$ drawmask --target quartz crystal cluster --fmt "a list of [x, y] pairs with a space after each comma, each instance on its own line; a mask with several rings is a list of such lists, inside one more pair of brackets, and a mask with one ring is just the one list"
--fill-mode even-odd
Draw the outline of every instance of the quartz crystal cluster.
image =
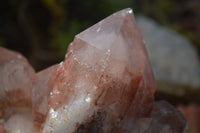
[[186, 123], [180, 112], [176, 110], [173, 106], [164, 101], [154, 102], [155, 83], [150, 64], [143, 41], [141, 32], [137, 26], [131, 9], [124, 9], [108, 17], [86, 30], [75, 36], [74, 40], [69, 47], [66, 55], [64, 61], [57, 65], [55, 65], [35, 74], [33, 69], [22, 55], [0, 47], [0, 89], [1, 115], [0, 131], [10, 133], [34, 133], [38, 132], [43, 133], [186, 133]]

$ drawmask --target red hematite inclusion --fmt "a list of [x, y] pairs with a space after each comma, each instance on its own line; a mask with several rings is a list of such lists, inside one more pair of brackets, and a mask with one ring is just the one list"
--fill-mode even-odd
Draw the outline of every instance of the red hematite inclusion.
[[[140, 30], [136, 25], [132, 10], [130, 9], [124, 9], [108, 17], [91, 27], [77, 35], [69, 48], [64, 61], [57, 65], [55, 65], [35, 74], [32, 68], [25, 59], [15, 53], [8, 52], [9, 56], [0, 56], [0, 81], [1, 85], [0, 92], [0, 103], [4, 103], [8, 102], [10, 106], [6, 107], [4, 104], [0, 105], [0, 132], [4, 132], [4, 128], [9, 133], [39, 133], [37, 132], [46, 133], [186, 133], [186, 123], [179, 111], [165, 101], [154, 102], [155, 82]], [[20, 87], [21, 93], [17, 92], [14, 94], [20, 97], [22, 93], [25, 98], [9, 101], [10, 96], [8, 92], [16, 90]], [[19, 106], [18, 103], [26, 104], [31, 98], [32, 104], [32, 113], [30, 106]], [[0, 55], [5, 55], [6, 49], [0, 48]], [[8, 78], [3, 78], [5, 74]], [[9, 63], [13, 63], [13, 67]]]

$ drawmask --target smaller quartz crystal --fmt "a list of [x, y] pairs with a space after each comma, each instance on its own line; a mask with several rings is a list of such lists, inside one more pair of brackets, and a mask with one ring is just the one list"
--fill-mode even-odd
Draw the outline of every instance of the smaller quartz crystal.
[[31, 66], [25, 58], [20, 54], [16, 52], [11, 51], [4, 48], [0, 47], [0, 109], [9, 106], [30, 106], [31, 104], [31, 89], [30, 84], [31, 80], [35, 73], [34, 69]]
[[37, 73], [34, 77], [32, 83], [32, 99], [33, 117], [34, 123], [36, 126], [40, 126], [44, 121], [46, 117], [48, 106], [48, 100], [52, 90], [54, 81], [55, 79], [55, 75], [58, 65], [54, 65], [42, 71]]

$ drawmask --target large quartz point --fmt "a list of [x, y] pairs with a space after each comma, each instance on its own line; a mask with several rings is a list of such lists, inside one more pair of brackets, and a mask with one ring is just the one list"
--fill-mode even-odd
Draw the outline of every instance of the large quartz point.
[[57, 71], [52, 93], [49, 100], [49, 108], [47, 117], [43, 129], [43, 133], [124, 133], [130, 131], [133, 126], [128, 126], [133, 124], [137, 118], [145, 118], [150, 116], [153, 105], [153, 97], [155, 89], [155, 83], [151, 68], [143, 42], [142, 36], [140, 30], [136, 25], [132, 10], [130, 9], [125, 9], [114, 14], [108, 17], [86, 30], [76, 36], [69, 49], [64, 62], [60, 64]]
[[10, 106], [30, 106], [31, 104], [31, 90], [30, 83], [32, 78], [35, 73], [34, 69], [33, 69], [25, 58], [20, 54], [16, 52], [11, 51], [4, 48], [0, 47], [0, 110], [3, 108]]
[[33, 118], [35, 126], [40, 127], [41, 125], [45, 120], [46, 114], [47, 114], [48, 102], [49, 97], [51, 92], [53, 88], [53, 84], [55, 79], [55, 75], [58, 65], [54, 65], [42, 71], [37, 73], [34, 77], [32, 83], [32, 102]]

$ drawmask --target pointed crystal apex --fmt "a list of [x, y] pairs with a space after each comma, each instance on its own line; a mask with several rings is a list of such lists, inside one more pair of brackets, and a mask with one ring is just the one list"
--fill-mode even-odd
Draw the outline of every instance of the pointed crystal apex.
[[[143, 68], [146, 56], [146, 52], [143, 43], [142, 35], [139, 29], [136, 25], [136, 24], [132, 9], [129, 8], [122, 10], [111, 15], [104, 19], [98, 23], [77, 35], [76, 36], [73, 42], [73, 47], [77, 47], [78, 50], [81, 47], [85, 47], [84, 45], [95, 48], [95, 49], [101, 53], [109, 54], [110, 57], [114, 59], [122, 61], [127, 63], [129, 67], [127, 69], [131, 71], [132, 71], [133, 66], [135, 68], [133, 73], [137, 72], [141, 72], [144, 71], [140, 68]], [[78, 46], [77, 45], [77, 44], [82, 44]]]
[[[94, 25], [77, 35], [76, 36], [76, 40], [77, 38], [85, 42], [98, 49], [102, 50], [106, 50], [110, 48], [115, 42], [116, 39], [117, 41], [118, 35], [119, 33], [126, 17], [129, 17], [134, 18], [132, 9], [128, 8], [123, 10], [122, 10], [115, 13], [111, 15]], [[134, 21], [134, 19], [130, 19], [132, 20]], [[134, 23], [136, 22], [132, 22]]]

